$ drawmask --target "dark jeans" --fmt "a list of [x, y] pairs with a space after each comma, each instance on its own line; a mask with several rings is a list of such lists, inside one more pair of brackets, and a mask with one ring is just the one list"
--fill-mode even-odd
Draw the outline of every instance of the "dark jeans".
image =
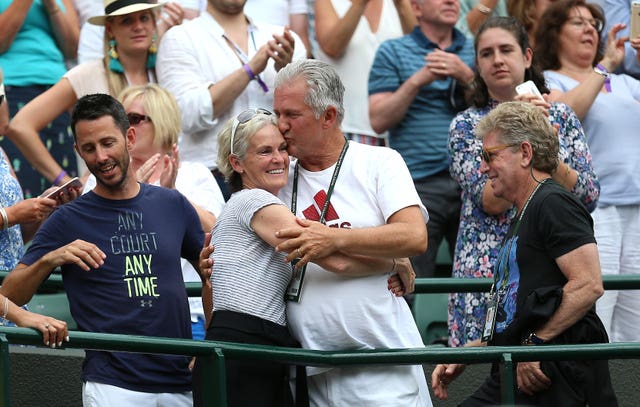
[[[226, 358], [226, 365], [227, 405], [231, 407], [255, 406], [274, 407], [285, 407], [294, 406], [293, 399], [289, 384], [289, 366], [279, 363], [262, 361], [234, 359]], [[206, 335], [206, 340], [277, 346], [299, 347], [298, 343], [291, 337], [287, 327], [276, 324], [251, 315], [229, 311], [215, 311]], [[203, 381], [200, 360], [196, 359], [193, 374], [193, 392], [194, 406], [204, 406], [202, 398], [204, 386], [209, 385]], [[297, 405], [305, 405], [301, 392], [297, 390]], [[298, 371], [306, 381], [304, 368]]]
[[453, 257], [459, 224], [461, 201], [460, 197], [461, 191], [456, 181], [451, 178], [448, 169], [422, 179], [414, 180], [414, 184], [422, 202], [429, 212], [429, 220], [427, 224], [428, 238], [428, 250], [422, 255], [412, 257], [412, 264], [418, 278], [434, 277], [436, 269], [436, 259], [439, 247], [443, 239], [447, 240], [451, 257]]

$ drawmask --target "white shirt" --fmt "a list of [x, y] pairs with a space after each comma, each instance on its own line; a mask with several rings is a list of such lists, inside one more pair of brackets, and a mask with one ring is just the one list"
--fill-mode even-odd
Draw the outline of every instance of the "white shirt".
[[[160, 85], [172, 92], [175, 97], [182, 112], [182, 124], [183, 136], [180, 141], [181, 157], [187, 160], [201, 162], [211, 169], [216, 168], [217, 150], [217, 135], [228, 120], [245, 109], [261, 107], [271, 109], [273, 104], [273, 86], [276, 74], [273, 60], [269, 59], [266, 69], [259, 75], [270, 89], [266, 94], [256, 81], [251, 81], [234, 102], [228, 111], [215, 118], [210, 94], [209, 87], [241, 68], [243, 64], [239, 59], [234, 50], [223, 37], [224, 31], [211, 15], [205, 12], [195, 19], [172, 28], [163, 36], [159, 49], [156, 69]], [[251, 22], [247, 57], [251, 59], [259, 48], [273, 38], [273, 33], [282, 34], [285, 27]], [[294, 60], [306, 58], [306, 50], [300, 39], [295, 33], [291, 32], [295, 40]]]

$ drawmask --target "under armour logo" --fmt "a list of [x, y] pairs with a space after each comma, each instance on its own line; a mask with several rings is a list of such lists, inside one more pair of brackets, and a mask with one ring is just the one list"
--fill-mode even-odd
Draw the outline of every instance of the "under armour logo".
[[[316, 221], [320, 221], [320, 212], [317, 208], [323, 208], [325, 204], [327, 196], [326, 192], [324, 190], [320, 190], [314, 197], [314, 200], [317, 207], [313, 204], [304, 210], [302, 212], [305, 218], [309, 220]], [[339, 219], [339, 217], [335, 209], [331, 203], [329, 203], [324, 221], [327, 222]]]
[[142, 308], [149, 307], [151, 308], [153, 305], [153, 300], [140, 300], [140, 305]]

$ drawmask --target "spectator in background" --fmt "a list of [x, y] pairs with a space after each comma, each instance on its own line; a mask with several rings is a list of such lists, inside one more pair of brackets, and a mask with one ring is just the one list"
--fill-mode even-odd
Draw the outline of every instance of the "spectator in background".
[[[123, 106], [109, 95], [97, 94], [82, 97], [73, 108], [71, 125], [78, 151], [97, 180], [97, 185], [92, 191], [57, 209], [40, 229], [18, 266], [4, 279], [1, 292], [19, 304], [26, 303], [55, 267], [60, 266], [72, 316], [81, 331], [183, 338], [191, 338], [188, 303], [180, 269], [180, 257], [196, 261], [203, 242], [203, 234], [197, 214], [190, 203], [178, 192], [137, 182], [129, 166], [129, 153], [135, 141], [135, 129], [130, 127]], [[87, 351], [82, 373], [84, 405], [159, 406], [172, 407], [192, 405], [189, 358], [184, 356]]]
[[357, 0], [352, 2], [347, 0], [315, 0], [315, 15], [317, 19], [315, 27], [319, 48], [316, 58], [327, 62], [335, 67], [344, 82], [348, 84], [345, 91], [345, 117], [342, 123], [342, 128], [348, 138], [352, 140], [378, 146], [387, 144], [386, 133], [378, 134], [371, 127], [368, 108], [367, 76], [362, 73], [370, 69], [377, 49], [383, 41], [409, 33], [416, 27], [417, 21], [409, 0]]
[[[64, 58], [76, 58], [79, 31], [77, 17], [70, 0], [26, 0], [22, 1], [0, 0], [0, 64], [4, 71], [4, 84], [9, 103], [10, 116], [14, 117], [23, 106], [57, 82], [66, 71]], [[54, 162], [58, 162], [72, 176], [76, 175], [77, 169], [72, 137], [67, 128], [69, 118], [66, 112], [62, 111], [50, 117], [42, 125], [40, 134], [35, 133], [34, 138], [42, 147], [42, 154], [46, 154]], [[9, 136], [9, 140], [0, 137], [0, 146], [5, 149], [12, 163], [27, 198], [40, 195], [53, 182], [57, 184], [64, 180], [57, 177], [62, 171], [57, 163], [53, 172], [41, 175], [31, 167], [33, 163], [32, 157], [21, 152], [20, 145]]]
[[[172, 26], [181, 24], [184, 19], [192, 19], [198, 16], [204, 8], [204, 4], [206, 0], [182, 0], [178, 2], [161, 2], [157, 5], [163, 7], [155, 9], [157, 13], [155, 17], [156, 31], [157, 37], [155, 41], [158, 43], [163, 34]], [[103, 25], [92, 24], [88, 21], [81, 26], [78, 49], [78, 61], [80, 64], [96, 59], [103, 59], [109, 50], [103, 46], [103, 39], [105, 34]], [[96, 6], [91, 11], [90, 17], [100, 15], [102, 11], [102, 7]], [[155, 0], [142, 0], [138, 2], [142, 2], [152, 4], [159, 3]], [[106, 5], [112, 2], [109, 0], [105, 0]]]
[[516, 19], [526, 30], [529, 36], [529, 42], [533, 48], [535, 45], [535, 34], [541, 17], [547, 7], [556, 0], [507, 0], [507, 8], [508, 14]]
[[207, 11], [197, 18], [171, 30], [163, 37], [158, 57], [158, 72], [160, 84], [174, 94], [181, 109], [183, 135], [180, 141], [180, 148], [183, 158], [205, 164], [214, 174], [227, 200], [229, 195], [224, 180], [216, 165], [217, 148], [216, 137], [227, 120], [250, 106], [270, 107], [273, 100], [273, 84], [276, 72], [293, 60], [306, 58], [306, 51], [299, 37], [287, 28], [279, 26], [255, 23], [244, 13], [245, 0], [229, 3], [223, 0], [209, 0]]
[[[515, 209], [511, 202], [494, 196], [492, 186], [486, 174], [480, 172], [481, 164], [482, 141], [476, 137], [475, 129], [479, 121], [502, 102], [517, 100], [530, 102], [547, 112], [551, 123], [557, 126], [559, 142], [559, 167], [553, 174], [553, 179], [574, 195], [591, 211], [595, 209], [600, 190], [583, 129], [577, 117], [567, 105], [560, 103], [548, 103], [532, 94], [518, 96], [515, 87], [525, 81], [532, 80], [541, 92], [548, 93], [542, 73], [534, 62], [533, 53], [524, 29], [513, 17], [491, 17], [481, 27], [475, 39], [476, 61], [477, 72], [473, 89], [473, 106], [457, 115], [450, 126], [449, 139], [450, 172], [462, 189], [462, 207], [453, 263], [453, 277], [464, 278], [493, 277], [499, 247], [515, 214]], [[450, 295], [449, 312], [449, 346], [462, 346], [469, 342], [480, 338], [485, 319], [487, 293], [455, 293]]]
[[[71, 178], [59, 165], [60, 161], [47, 152], [46, 146], [38, 139], [37, 134], [54, 118], [71, 108], [82, 95], [101, 93], [117, 96], [126, 86], [144, 84], [155, 81], [155, 63], [157, 44], [154, 40], [155, 32], [155, 15], [152, 10], [160, 6], [140, 0], [124, 5], [116, 1], [108, 0], [108, 4], [104, 15], [90, 18], [92, 24], [105, 25], [106, 29], [103, 44], [110, 51], [100, 60], [96, 60], [76, 66], [64, 75], [56, 84], [29, 103], [11, 120], [7, 135], [20, 149], [34, 167], [48, 179], [54, 179], [55, 183], [66, 182]], [[85, 168], [83, 164], [78, 166]]]
[[473, 43], [454, 27], [459, 14], [458, 0], [411, 0], [419, 23], [412, 33], [397, 39], [385, 41], [377, 51], [369, 76], [369, 114], [373, 130], [379, 133], [389, 130], [389, 145], [402, 155], [410, 171], [417, 191], [430, 216], [428, 227], [429, 244], [426, 254], [411, 259], [418, 277], [434, 277], [437, 252], [443, 239], [447, 240], [452, 258], [459, 220], [460, 206], [460, 188], [448, 172], [447, 142], [449, 125], [457, 112], [465, 106], [461, 95], [473, 78]]
[[[218, 186], [209, 170], [201, 163], [180, 160], [177, 148], [178, 136], [180, 132], [180, 112], [174, 97], [166, 90], [155, 84], [128, 87], [120, 94], [119, 98], [124, 107], [131, 126], [136, 130], [136, 140], [130, 152], [131, 160], [130, 167], [136, 174], [138, 181], [177, 190], [189, 200], [198, 214], [203, 230], [210, 231], [224, 204], [224, 200]], [[193, 339], [205, 339], [205, 315], [200, 297], [189, 297], [192, 328]], [[201, 282], [199, 274], [185, 258], [181, 261], [184, 282]], [[91, 175], [85, 186], [85, 191], [92, 190], [96, 184], [95, 176]]]
[[460, 0], [460, 17], [455, 27], [469, 38], [473, 39], [481, 26], [487, 19], [493, 16], [507, 16], [507, 0]]
[[[486, 115], [476, 128], [476, 134], [482, 141], [482, 159], [481, 170], [491, 181], [493, 195], [508, 201], [516, 207], [517, 217], [510, 225], [497, 258], [492, 296], [495, 311], [483, 330], [482, 339], [471, 342], [467, 346], [528, 346], [601, 343], [608, 342], [607, 334], [595, 311], [595, 301], [604, 292], [592, 219], [584, 206], [565, 188], [552, 179], [552, 174], [557, 171], [559, 147], [557, 134], [542, 110], [530, 103], [520, 102], [503, 102]], [[617, 406], [606, 360], [553, 361], [518, 361], [515, 377], [503, 381], [498, 362], [493, 363], [490, 375], [478, 390], [459, 405], [466, 407], [504, 404], [503, 391], [513, 392], [517, 406]], [[448, 385], [465, 369], [461, 364], [440, 364], [432, 372], [432, 387], [437, 398], [447, 399]]]
[[309, 38], [309, 32], [308, 9], [307, 0], [247, 0], [245, 7], [246, 14], [253, 17], [256, 22], [281, 26], [287, 26], [300, 37], [307, 51], [307, 57], [311, 57], [311, 48]]
[[[615, 24], [609, 32], [606, 44], [602, 41], [603, 13], [597, 5], [586, 3], [582, 0], [560, 0], [549, 7], [543, 16], [541, 29], [536, 33], [537, 43], [536, 50], [550, 90], [550, 99], [563, 102], [571, 106], [582, 122], [593, 158], [593, 164], [602, 186], [597, 208], [592, 214], [603, 275], [640, 274], [640, 184], [638, 180], [638, 159], [640, 151], [637, 135], [640, 128], [640, 81], [624, 74], [612, 74], [624, 60], [625, 46], [617, 37], [624, 25]], [[607, 291], [597, 304], [598, 313], [609, 333], [612, 341], [640, 341], [640, 297], [637, 291]]]
[[[303, 284], [294, 284], [288, 292], [287, 316], [291, 332], [304, 348], [331, 351], [361, 349], [423, 347], [422, 341], [406, 301], [389, 292], [386, 274], [350, 278], [327, 272], [318, 261], [331, 254], [341, 253], [356, 257], [371, 256], [409, 264], [405, 257], [425, 252], [427, 241], [426, 223], [428, 216], [416, 192], [405, 164], [398, 153], [388, 148], [370, 146], [346, 140], [339, 126], [344, 114], [343, 100], [344, 86], [334, 68], [322, 61], [304, 60], [290, 64], [277, 74], [273, 108], [278, 118], [278, 126], [287, 143], [287, 152], [299, 160], [290, 166], [289, 181], [279, 194], [281, 201], [291, 204], [291, 211], [301, 218], [302, 227], [293, 227], [280, 230], [276, 236], [287, 241], [277, 245], [277, 250], [287, 252], [288, 262], [300, 257], [300, 266], [308, 262]], [[422, 367], [418, 366], [363, 366], [332, 368], [307, 367], [311, 405], [375, 405], [430, 406], [431, 402]], [[396, 266], [391, 266], [390, 273], [394, 273]]]
[[[610, 32], [611, 28], [620, 22], [626, 26], [617, 32], [616, 39], [629, 37], [631, 32], [631, 4], [635, 1], [625, 0], [593, 0], [589, 2], [599, 5], [602, 9], [605, 17], [604, 20], [605, 24], [603, 30], [604, 35], [602, 41], [606, 43], [607, 38], [606, 33]], [[625, 55], [624, 60], [615, 71], [617, 73], [625, 73], [634, 77], [640, 79], [640, 41], [640, 37], [636, 38], [629, 38], [628, 41], [624, 41]]]

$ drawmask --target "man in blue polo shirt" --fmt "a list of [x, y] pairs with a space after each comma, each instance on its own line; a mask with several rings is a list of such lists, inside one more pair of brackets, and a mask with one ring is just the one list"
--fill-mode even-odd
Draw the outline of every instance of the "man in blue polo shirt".
[[412, 259], [414, 268], [419, 277], [433, 277], [435, 270], [435, 261], [438, 248], [443, 238], [447, 239], [450, 249], [454, 249], [459, 220], [460, 204], [460, 189], [448, 172], [447, 140], [450, 122], [458, 111], [466, 107], [463, 100], [464, 87], [472, 81], [474, 74], [472, 68], [474, 57], [473, 43], [454, 27], [459, 15], [459, 0], [412, 0], [412, 7], [418, 19], [418, 26], [410, 34], [382, 43], [377, 52], [369, 77], [369, 108], [372, 127], [377, 132], [389, 131], [389, 144], [403, 156], [410, 171], [417, 190], [430, 215], [428, 226], [429, 244], [425, 254]]

